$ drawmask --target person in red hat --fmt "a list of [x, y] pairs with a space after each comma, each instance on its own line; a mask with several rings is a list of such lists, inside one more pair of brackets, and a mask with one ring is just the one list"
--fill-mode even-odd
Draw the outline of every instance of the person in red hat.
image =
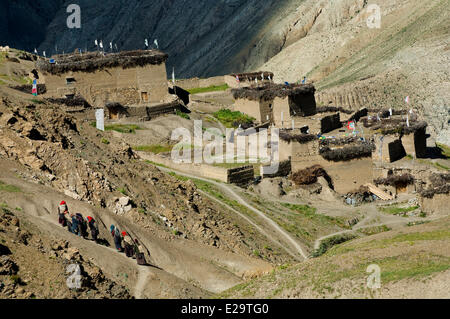
[[65, 201], [61, 201], [61, 202], [58, 207], [58, 220], [62, 227], [66, 227], [67, 226], [67, 222], [66, 215], [68, 215], [69, 214], [68, 207]]
[[130, 236], [124, 231], [122, 233], [122, 237], [124, 242], [125, 248], [125, 253], [127, 257], [133, 257], [134, 253], [134, 243]]
[[88, 224], [91, 231], [92, 238], [96, 243], [98, 239], [97, 239], [99, 232], [99, 230], [96, 221], [90, 216], [86, 217]]

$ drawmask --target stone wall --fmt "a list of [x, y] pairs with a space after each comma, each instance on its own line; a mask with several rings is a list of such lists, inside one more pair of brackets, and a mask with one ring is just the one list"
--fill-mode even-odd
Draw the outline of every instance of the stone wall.
[[248, 184], [250, 182], [254, 180], [254, 170], [253, 166], [245, 166], [240, 168], [228, 169], [227, 172], [227, 183], [232, 184], [236, 184], [240, 186], [244, 186]]
[[274, 174], [268, 173], [268, 170], [270, 166], [263, 166], [263, 164], [260, 168], [260, 174], [262, 178], [267, 178], [282, 177], [290, 175], [292, 170], [291, 167], [291, 160], [289, 159], [290, 160], [281, 161], [279, 162], [279, 166], [278, 171]]
[[427, 198], [420, 196], [420, 200], [419, 200], [422, 211], [429, 214], [438, 214], [447, 215], [449, 210], [448, 208], [450, 201], [450, 196], [447, 194], [437, 194], [432, 198]]
[[208, 164], [174, 163], [172, 159], [168, 157], [163, 157], [155, 154], [144, 152], [137, 152], [140, 157], [145, 160], [148, 160], [155, 163], [161, 164], [172, 169], [177, 170], [192, 175], [201, 177], [220, 181], [226, 183], [234, 183], [240, 185], [242, 185], [254, 179], [254, 171], [253, 166], [245, 166], [238, 168], [229, 169], [221, 167], [216, 167]]

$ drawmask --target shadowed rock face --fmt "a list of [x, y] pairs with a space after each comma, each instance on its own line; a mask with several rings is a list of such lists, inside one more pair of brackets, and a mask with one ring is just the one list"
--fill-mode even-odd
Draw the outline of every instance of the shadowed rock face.
[[38, 46], [39, 52], [46, 51], [47, 55], [55, 53], [55, 44], [60, 52], [72, 52], [77, 48], [95, 50], [94, 39], [102, 39], [105, 50], [109, 50], [111, 40], [121, 50], [143, 49], [145, 37], [151, 46], [156, 38], [161, 48], [169, 54], [168, 67], [175, 66], [177, 77], [204, 76], [242, 71], [247, 63], [252, 48], [256, 47], [262, 29], [270, 18], [275, 16], [284, 5], [292, 0], [221, 0], [217, 1], [203, 0], [194, 1], [178, 0], [126, 0], [99, 1], [83, 0], [77, 1], [81, 8], [81, 29], [68, 29], [65, 23], [69, 15], [66, 11], [67, 6], [72, 1], [49, 0], [42, 4], [35, 4], [35, 1], [26, 0], [11, 4], [0, 4], [0, 43], [31, 51]]
[[47, 25], [54, 19], [56, 13], [61, 7], [65, 0], [50, 0], [46, 1], [40, 0], [22, 0], [20, 1], [0, 1], [0, 45], [8, 45], [11, 47], [33, 51], [45, 38]]

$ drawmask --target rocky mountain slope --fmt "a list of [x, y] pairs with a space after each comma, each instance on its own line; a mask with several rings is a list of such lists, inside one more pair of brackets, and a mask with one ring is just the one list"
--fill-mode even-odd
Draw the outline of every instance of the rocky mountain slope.
[[[383, 0], [379, 1], [357, 0], [315, 1], [302, 1], [296, 11], [278, 25], [268, 37], [277, 37], [278, 29], [284, 29], [285, 44], [281, 51], [262, 67], [275, 73], [277, 81], [296, 82], [306, 75], [309, 81], [315, 82], [318, 91], [317, 98], [319, 104], [349, 107], [356, 109], [361, 107], [382, 108], [413, 108], [426, 118], [430, 125], [430, 132], [441, 143], [450, 145], [450, 108], [448, 104], [450, 88], [449, 73], [450, 53], [448, 44], [450, 39], [450, 29], [448, 9], [450, 1]], [[381, 10], [381, 28], [368, 28], [367, 19], [373, 13], [368, 10], [370, 4], [378, 4]], [[410, 96], [410, 105], [404, 102], [406, 96]], [[261, 68], [257, 63], [252, 68]]]
[[[81, 29], [69, 29], [66, 24], [67, 16], [66, 7], [74, 1], [51, 0], [43, 3], [25, 0], [18, 3], [2, 2], [0, 13], [0, 44], [8, 44], [13, 47], [32, 51], [37, 46], [41, 53], [44, 49], [49, 54], [54, 54], [57, 46], [59, 52], [70, 52], [77, 48], [95, 50], [94, 39], [103, 40], [105, 48], [109, 49], [109, 42], [114, 42], [120, 50], [144, 48], [144, 39], [148, 38], [151, 45], [156, 38], [161, 48], [170, 55], [169, 68], [176, 66], [177, 77], [205, 76], [228, 73], [232, 71], [239, 71], [245, 68], [251, 51], [270, 26], [273, 19], [282, 17], [296, 1], [288, 0], [279, 1], [275, 0], [260, 1], [252, 0], [191, 1], [177, 0], [141, 0], [97, 2], [86, 0], [77, 1], [81, 9]], [[282, 47], [282, 39], [276, 39], [273, 43], [267, 44], [270, 58]], [[260, 61], [264, 62], [266, 57], [262, 55]]]

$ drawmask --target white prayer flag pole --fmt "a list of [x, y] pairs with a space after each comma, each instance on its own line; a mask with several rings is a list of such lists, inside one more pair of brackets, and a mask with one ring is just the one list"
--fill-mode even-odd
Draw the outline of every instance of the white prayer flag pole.
[[173, 66], [172, 79], [173, 85], [175, 85], [175, 73], [174, 68]]

